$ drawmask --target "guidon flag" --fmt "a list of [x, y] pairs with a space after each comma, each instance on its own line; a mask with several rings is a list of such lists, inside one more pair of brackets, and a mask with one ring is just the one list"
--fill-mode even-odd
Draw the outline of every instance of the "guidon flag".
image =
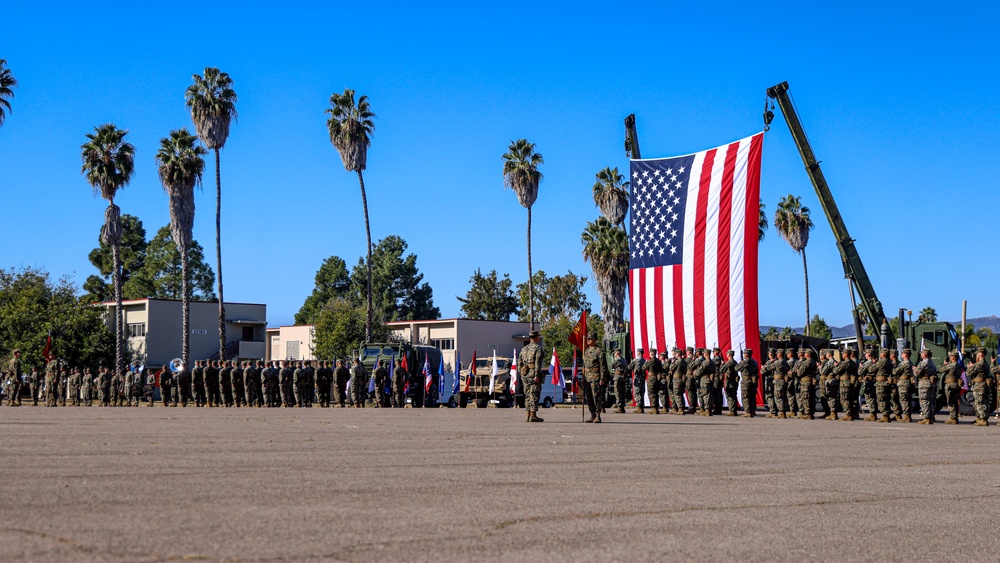
[[745, 346], [759, 351], [758, 292], [758, 230], [761, 156], [763, 137], [760, 133], [729, 144], [692, 154], [669, 158], [630, 161], [630, 255], [629, 280], [631, 349], [652, 348], [663, 351], [672, 347], [703, 347], [717, 346], [723, 350]]

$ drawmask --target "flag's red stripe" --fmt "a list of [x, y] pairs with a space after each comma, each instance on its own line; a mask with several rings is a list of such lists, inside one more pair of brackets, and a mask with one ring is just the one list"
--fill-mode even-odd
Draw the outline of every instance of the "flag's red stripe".
[[666, 349], [666, 340], [664, 320], [664, 312], [663, 291], [664, 283], [663, 279], [664, 271], [664, 267], [656, 267], [654, 270], [654, 315], [655, 329], [656, 347], [658, 351], [662, 351]]
[[729, 145], [725, 159], [720, 195], [720, 205], [718, 231], [717, 258], [717, 325], [719, 345], [723, 351], [733, 347], [731, 340], [730, 313], [730, 234], [732, 215], [732, 195], [737, 154], [739, 149], [739, 142]]
[[705, 153], [705, 157], [701, 172], [699, 190], [696, 205], [695, 217], [687, 217], [686, 220], [695, 220], [694, 231], [695, 235], [693, 255], [693, 298], [695, 346], [700, 347], [706, 346], [705, 327], [705, 308], [704, 304], [705, 296], [705, 244], [707, 224], [707, 209], [712, 170], [717, 149], [711, 149]]
[[629, 276], [628, 293], [631, 311], [629, 318], [630, 329], [629, 333], [630, 343], [630, 350], [634, 353], [636, 349], [635, 343], [636, 327], [636, 318], [637, 304], [632, 291], [635, 285], [635, 278], [637, 270], [629, 270]]
[[686, 343], [683, 304], [683, 265], [670, 266], [672, 271], [673, 281], [673, 318], [676, 346], [680, 348], [686, 348]]
[[[758, 308], [758, 246], [756, 222], [759, 212], [760, 182], [760, 169], [763, 133], [752, 138], [748, 154], [745, 220], [746, 224], [744, 235], [744, 315], [746, 330], [747, 346], [754, 350], [755, 357], [759, 363], [761, 359]], [[757, 404], [764, 404], [763, 395], [763, 385], [758, 385]]]
[[639, 343], [639, 347], [644, 348], [648, 348], [649, 332], [646, 311], [646, 304], [647, 294], [645, 269], [638, 269], [637, 274], [639, 285], [639, 321], [645, 341]]

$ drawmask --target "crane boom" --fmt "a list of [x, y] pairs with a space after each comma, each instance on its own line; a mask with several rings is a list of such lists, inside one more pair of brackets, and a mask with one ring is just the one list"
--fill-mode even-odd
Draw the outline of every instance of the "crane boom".
[[[836, 243], [841, 256], [845, 275], [851, 282], [861, 299], [861, 306], [867, 315], [869, 323], [874, 323], [876, 327], [887, 320], [881, 303], [867, 274], [861, 259], [841, 215], [788, 94], [789, 85], [786, 81], [767, 89], [767, 96], [777, 101], [805, 166], [807, 172], [835, 236]], [[890, 330], [888, 336], [891, 341], [894, 337]], [[859, 332], [858, 337], [860, 343], [862, 338]]]

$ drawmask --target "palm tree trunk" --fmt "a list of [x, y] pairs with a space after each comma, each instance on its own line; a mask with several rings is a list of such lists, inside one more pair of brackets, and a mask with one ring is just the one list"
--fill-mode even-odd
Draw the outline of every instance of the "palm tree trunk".
[[529, 291], [529, 312], [530, 330], [534, 330], [535, 326], [533, 280], [533, 274], [531, 262], [531, 207], [528, 207], [527, 212], [527, 258], [529, 275], [528, 279]]
[[372, 338], [373, 325], [372, 286], [372, 246], [369, 217], [363, 174], [361, 170], [357, 170], [361, 192], [366, 230], [367, 246], [367, 258], [366, 262], [367, 270], [367, 289], [366, 293], [367, 303], [365, 335], [366, 335], [366, 342], [370, 342]]
[[122, 268], [120, 252], [120, 240], [115, 240], [112, 245], [113, 263], [113, 278], [116, 306], [116, 361], [115, 366], [116, 372], [120, 377], [124, 372], [124, 313], [122, 303], [122, 285], [121, 274]]
[[190, 336], [189, 323], [190, 293], [188, 280], [189, 276], [188, 250], [185, 246], [181, 253], [182, 302], [182, 328], [183, 332], [182, 341], [182, 363], [186, 368], [189, 364], [189, 334]]
[[803, 262], [805, 289], [805, 300], [806, 322], [804, 330], [806, 336], [810, 336], [810, 323], [809, 294], [809, 289], [807, 265], [805, 248], [803, 248], [801, 252]]
[[219, 333], [219, 341], [220, 349], [219, 356], [220, 360], [226, 360], [226, 319], [224, 303], [223, 278], [221, 251], [221, 186], [220, 155], [219, 148], [215, 148], [216, 178], [217, 190], [216, 233], [217, 268], [219, 315], [218, 319]]

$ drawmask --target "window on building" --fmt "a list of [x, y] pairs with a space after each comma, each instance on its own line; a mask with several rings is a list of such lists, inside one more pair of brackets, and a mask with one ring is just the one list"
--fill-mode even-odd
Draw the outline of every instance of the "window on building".
[[130, 338], [145, 337], [146, 333], [146, 323], [130, 323], [127, 325], [128, 331], [128, 337]]
[[445, 339], [431, 339], [431, 345], [438, 348], [440, 350], [454, 350], [454, 338], [447, 338]]

